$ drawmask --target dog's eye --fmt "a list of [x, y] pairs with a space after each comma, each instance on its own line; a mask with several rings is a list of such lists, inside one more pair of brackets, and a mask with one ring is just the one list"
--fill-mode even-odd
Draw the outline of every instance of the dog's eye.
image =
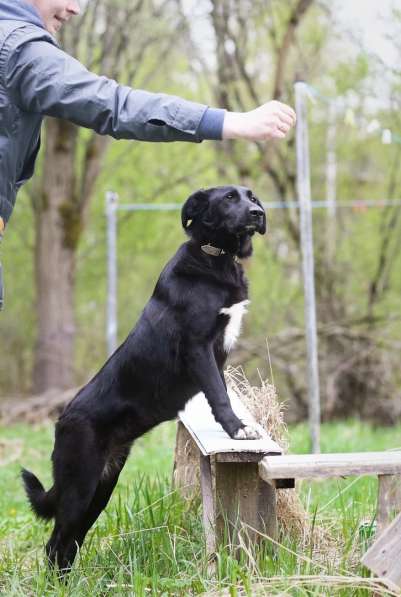
[[227, 194], [225, 198], [230, 200], [235, 198], [234, 194], [230, 193], [228, 194]]
[[255, 203], [257, 203], [256, 197], [255, 196], [251, 196], [251, 201]]

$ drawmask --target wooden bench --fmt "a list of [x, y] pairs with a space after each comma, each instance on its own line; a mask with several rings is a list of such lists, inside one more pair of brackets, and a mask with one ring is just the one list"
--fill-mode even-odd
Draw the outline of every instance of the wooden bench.
[[377, 475], [379, 480], [376, 519], [377, 524], [376, 539], [362, 559], [362, 563], [378, 576], [387, 587], [398, 592], [401, 588], [401, 513], [391, 522], [395, 514], [401, 512], [401, 450], [391, 452], [337, 453], [312, 455], [287, 455], [276, 458], [266, 457], [259, 463], [259, 471], [262, 478], [276, 488], [283, 487], [294, 487], [295, 479], [309, 479], [369, 475]]
[[[226, 538], [235, 543], [237, 538], [238, 520], [272, 536], [276, 536], [276, 500], [275, 489], [261, 479], [259, 475], [258, 464], [265, 455], [280, 455], [282, 450], [261, 427], [257, 425], [264, 439], [256, 440], [231, 440], [213, 417], [210, 407], [203, 394], [197, 394], [187, 405], [185, 410], [179, 414], [181, 423], [189, 433], [199, 452], [200, 466], [200, 478], [203, 512], [203, 520], [208, 553], [215, 553], [216, 543]], [[241, 420], [256, 425], [250, 414], [234, 393], [230, 393], [231, 403], [234, 411]], [[248, 533], [248, 538], [256, 539], [255, 535]]]
[[[276, 509], [276, 491], [282, 488], [295, 488], [295, 479], [309, 479], [369, 475], [377, 475], [379, 479], [377, 522], [378, 534], [389, 523], [394, 513], [401, 511], [401, 451], [331, 454], [283, 455], [281, 449], [260, 426], [256, 424], [249, 412], [234, 393], [229, 392], [233, 410], [245, 422], [257, 425], [264, 439], [256, 440], [231, 440], [215, 420], [210, 408], [202, 393], [195, 396], [180, 415], [180, 423], [187, 431], [198, 449], [200, 462], [200, 479], [203, 510], [203, 520], [208, 552], [212, 554], [228, 530], [232, 544], [236, 542], [236, 533], [239, 521], [274, 538], [277, 530]], [[257, 534], [249, 534], [252, 540], [257, 539]]]
[[377, 511], [377, 529], [378, 533], [389, 523], [393, 514], [401, 510], [401, 450], [392, 452], [339, 453], [321, 454], [293, 455], [284, 455], [277, 459], [269, 457], [264, 458], [259, 465], [259, 473], [262, 479], [276, 488], [294, 487], [296, 479], [310, 479], [368, 475], [377, 475], [379, 480]]

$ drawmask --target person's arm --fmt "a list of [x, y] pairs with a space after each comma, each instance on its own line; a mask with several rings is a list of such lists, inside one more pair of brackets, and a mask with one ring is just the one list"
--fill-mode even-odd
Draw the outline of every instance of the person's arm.
[[284, 138], [295, 122], [295, 111], [287, 105], [277, 101], [271, 101], [249, 112], [239, 113], [209, 108], [205, 105], [164, 94], [157, 94], [120, 85], [115, 81], [88, 71], [83, 65], [51, 43], [38, 39], [24, 44], [22, 36], [21, 47], [17, 46], [11, 54], [6, 67], [5, 79], [18, 104], [25, 110], [66, 119], [102, 134], [107, 134], [117, 138], [137, 139], [151, 141], [191, 141], [198, 142], [204, 139], [236, 139], [263, 140]]
[[25, 43], [21, 33], [17, 32], [21, 37], [21, 45], [11, 52], [5, 70], [5, 82], [15, 101], [23, 110], [66, 119], [78, 125], [93, 129], [100, 134], [110, 135], [118, 139], [136, 139], [150, 141], [189, 141], [198, 142], [206, 138], [221, 139], [224, 116], [224, 110], [209, 109], [206, 105], [184, 100], [175, 96], [153, 93], [124, 86], [111, 79], [89, 72], [83, 65], [56, 46], [46, 41], [36, 40]]

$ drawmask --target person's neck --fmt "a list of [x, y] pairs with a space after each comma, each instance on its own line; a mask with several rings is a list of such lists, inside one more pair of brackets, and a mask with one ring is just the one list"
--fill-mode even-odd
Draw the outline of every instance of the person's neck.
[[20, 0], [21, 3], [24, 4], [28, 5], [34, 8], [34, 9], [40, 18], [44, 26], [44, 19], [39, 7], [36, 2], [36, 0]]

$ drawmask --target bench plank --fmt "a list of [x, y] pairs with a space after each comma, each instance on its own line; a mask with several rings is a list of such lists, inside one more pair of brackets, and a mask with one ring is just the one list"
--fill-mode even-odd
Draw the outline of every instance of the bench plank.
[[230, 453], [230, 461], [236, 461], [241, 462], [255, 459], [255, 454], [283, 454], [280, 446], [272, 440], [265, 430], [256, 423], [249, 412], [234, 392], [228, 390], [229, 395], [234, 413], [244, 422], [258, 427], [263, 439], [257, 440], [232, 440], [215, 420], [210, 407], [203, 393], [199, 393], [188, 402], [184, 411], [179, 412], [179, 417], [193, 438], [201, 452], [205, 457], [206, 455]]
[[328, 478], [328, 477], [372, 474], [379, 475], [389, 475], [401, 473], [401, 450], [391, 452], [342, 453], [295, 455], [286, 455], [275, 458], [267, 456], [259, 463], [259, 472], [262, 478], [268, 482], [273, 479]]

